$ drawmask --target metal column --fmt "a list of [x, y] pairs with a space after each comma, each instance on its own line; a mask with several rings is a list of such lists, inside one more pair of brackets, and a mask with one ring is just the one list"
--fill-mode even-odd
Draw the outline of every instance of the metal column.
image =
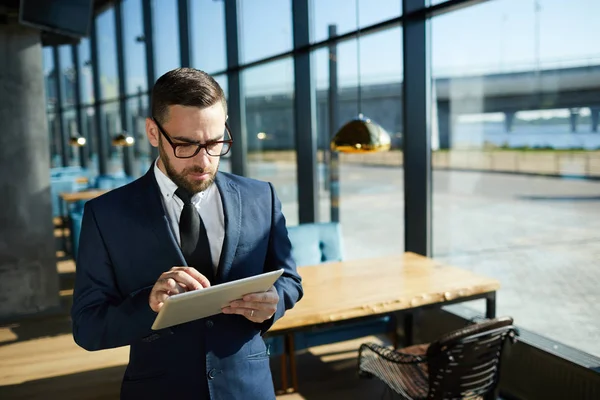
[[[329, 129], [330, 139], [333, 138], [338, 128], [338, 117], [339, 105], [338, 101], [337, 50], [337, 43], [332, 43], [329, 47], [329, 88], [328, 95]], [[329, 167], [330, 213], [330, 218], [331, 222], [339, 222], [339, 154], [330, 150], [328, 145], [327, 155], [328, 153]], [[329, 25], [329, 39], [337, 36], [337, 25]]]
[[225, 11], [227, 60], [228, 76], [228, 123], [233, 135], [234, 144], [231, 150], [231, 169], [234, 174], [245, 176], [247, 175], [247, 143], [246, 120], [246, 111], [243, 103], [244, 99], [243, 82], [239, 66], [240, 53], [239, 49], [238, 14], [238, 4], [237, 0], [229, 0], [224, 2]]
[[[147, 86], [149, 94], [148, 110], [145, 116], [149, 117], [151, 112], [151, 93], [156, 79], [154, 49], [152, 13], [153, 15], [152, 0], [142, 0], [142, 11], [143, 17], [144, 37], [146, 56], [147, 80]], [[154, 147], [151, 147], [150, 156], [152, 161], [158, 157], [158, 149]]]
[[[403, 86], [404, 90], [403, 105], [403, 133], [405, 212], [405, 250], [427, 256], [431, 256], [431, 242], [432, 222], [431, 209], [432, 205], [431, 186], [432, 182], [431, 171], [431, 84], [429, 23], [424, 13], [419, 13], [405, 20], [403, 32], [403, 61], [404, 69]], [[408, 15], [426, 7], [428, 0], [403, 0], [403, 15]]]
[[[294, 54], [294, 73], [295, 99], [294, 106], [296, 147], [297, 153], [297, 176], [299, 224], [318, 222], [319, 197], [318, 184], [318, 169], [316, 156], [317, 148], [316, 113], [316, 94], [311, 65], [311, 50], [303, 50]], [[292, 2], [293, 16], [293, 26], [294, 46], [295, 50], [310, 44], [310, 0], [297, 0]]]
[[178, 0], [178, 22], [179, 28], [180, 50], [180, 61], [181, 67], [191, 67], [192, 56], [191, 43], [190, 18], [190, 4], [189, 0]]
[[97, 29], [96, 18], [92, 18], [91, 34], [90, 41], [93, 82], [94, 102], [94, 109], [95, 113], [94, 117], [97, 140], [98, 172], [100, 176], [107, 174], [107, 155], [108, 151], [107, 146], [107, 142], [105, 139], [106, 131], [105, 124], [103, 120], [102, 106], [100, 103], [102, 97], [101, 92], [102, 92], [101, 87], [99, 69], [99, 52], [97, 40]]
[[[124, 55], [122, 6], [123, 7], [122, 1], [115, 4], [115, 23], [116, 39], [117, 61], [119, 88], [119, 108], [121, 125], [121, 129], [123, 132], [127, 131], [128, 123], [128, 110], [126, 97], [127, 79]], [[130, 146], [122, 147], [124, 173], [128, 176], [133, 176], [134, 174], [132, 147]]]
[[90, 141], [85, 132], [82, 108], [81, 93], [81, 76], [80, 63], [78, 49], [77, 45], [71, 45], [72, 56], [75, 72], [74, 78], [75, 88], [74, 94], [75, 98], [77, 130], [80, 136], [86, 138], [86, 145], [79, 147], [80, 164], [82, 168], [88, 168], [88, 148], [90, 144]]
[[52, 49], [54, 61], [55, 86], [56, 94], [56, 99], [57, 105], [55, 118], [58, 122], [58, 129], [60, 137], [61, 150], [62, 166], [64, 167], [69, 166], [70, 161], [69, 152], [69, 138], [64, 123], [62, 90], [61, 73], [61, 65], [59, 53], [57, 46], [53, 46]]

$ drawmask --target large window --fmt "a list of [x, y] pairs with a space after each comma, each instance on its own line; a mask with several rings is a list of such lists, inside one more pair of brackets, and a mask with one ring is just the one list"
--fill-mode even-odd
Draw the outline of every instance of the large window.
[[600, 279], [597, 263], [599, 249], [598, 218], [600, 214], [600, 136], [597, 132], [600, 91], [600, 53], [596, 38], [600, 32], [595, 16], [600, 13], [600, 3], [594, 0], [551, 1], [498, 0], [466, 8], [431, 19], [432, 36], [434, 152], [432, 156], [434, 200], [434, 257], [499, 279], [502, 285], [498, 300], [498, 315], [511, 315], [519, 326], [596, 355], [600, 355], [600, 332], [597, 283]]
[[122, 2], [123, 36], [123, 44], [125, 64], [125, 68], [127, 77], [126, 82], [126, 94], [134, 94], [147, 91], [147, 82], [146, 53], [143, 39], [143, 31], [142, 4], [141, 0], [126, 0]]
[[169, 0], [152, 0], [153, 14], [153, 22], [152, 20], [154, 34], [153, 36], [154, 44], [155, 66], [157, 78], [169, 71], [181, 66], [180, 59], [180, 46], [178, 12], [177, 1]]
[[224, 9], [224, 2], [216, 2], [212, 0], [197, 0], [190, 3], [190, 18], [192, 61], [192, 66], [208, 73], [212, 73], [225, 70], [226, 66], [225, 22]]
[[[312, 0], [312, 26], [311, 42], [317, 42], [322, 41], [328, 38], [328, 26], [334, 23], [337, 27], [338, 35], [346, 33], [400, 16], [402, 8], [402, 0], [378, 0], [375, 2], [372, 0]], [[396, 48], [389, 51], [399, 54]]]
[[[317, 120], [319, 155], [320, 220], [329, 221], [338, 213], [343, 235], [345, 258], [349, 259], [402, 253], [404, 245], [403, 234], [404, 230], [403, 179], [401, 143], [402, 55], [402, 33], [400, 28], [393, 28], [378, 33], [360, 37], [358, 44], [356, 40], [345, 41], [335, 46], [336, 56], [330, 55], [330, 48], [315, 51], [315, 75], [317, 91]], [[338, 172], [331, 160], [337, 156], [329, 152], [329, 143], [334, 132], [346, 123], [357, 117], [359, 113], [381, 125], [392, 137], [393, 149], [385, 153], [359, 154], [339, 154], [338, 159]], [[330, 84], [330, 73], [337, 73], [337, 119], [331, 127], [329, 98]], [[330, 72], [330, 59], [337, 60], [336, 67]], [[336, 183], [340, 189], [336, 196], [335, 188]]]
[[75, 105], [75, 92], [76, 88], [75, 83], [75, 68], [72, 55], [72, 49], [70, 45], [64, 45], [59, 47], [59, 54], [61, 71], [60, 72], [61, 87], [62, 107], [67, 107]]
[[292, 26], [291, 0], [252, 0], [251, 2], [238, 0], [240, 17], [237, 19], [241, 21], [240, 32], [241, 62], [246, 63], [292, 50], [293, 45]]
[[[290, 58], [246, 70], [242, 73], [244, 85], [248, 151], [248, 162], [249, 176], [266, 181], [270, 181], [274, 184], [282, 203], [283, 211], [289, 224], [296, 224], [298, 219], [296, 154], [295, 147], [293, 102], [294, 97], [293, 72], [293, 62], [291, 58]], [[232, 132], [235, 137], [237, 132]]]
[[89, 38], [82, 39], [77, 47], [78, 55], [80, 79], [80, 86], [79, 88], [82, 104], [90, 104], [94, 101], [93, 90], [93, 77], [91, 63], [91, 55], [90, 42]]
[[114, 99], [118, 97], [118, 87], [119, 83], [118, 78], [116, 51], [115, 13], [112, 6], [97, 17], [97, 29], [99, 56], [98, 56], [101, 92], [102, 100], [110, 99]]

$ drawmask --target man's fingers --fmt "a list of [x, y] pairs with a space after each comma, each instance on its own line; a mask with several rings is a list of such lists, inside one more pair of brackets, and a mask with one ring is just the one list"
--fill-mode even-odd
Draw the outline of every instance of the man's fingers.
[[271, 304], [267, 303], [253, 302], [235, 301], [231, 303], [230, 302], [230, 306], [234, 308], [241, 308], [245, 309], [266, 310], [273, 308]]
[[226, 308], [222, 309], [223, 313], [228, 314], [237, 314], [245, 316], [246, 318], [251, 320], [254, 318], [258, 318], [258, 311], [253, 309], [248, 308], [236, 307], [224, 307]]
[[[171, 279], [175, 281], [175, 282], [188, 288], [188, 290], [193, 290], [200, 289], [204, 286], [193, 277], [183, 270], [176, 270], [167, 272], [162, 275], [162, 279], [167, 279], [167, 280]], [[169, 288], [174, 288], [173, 284], [168, 281]]]
[[201, 286], [205, 288], [210, 287], [210, 281], [202, 274], [198, 272], [195, 268], [191, 267], [183, 266], [185, 267], [174, 267], [170, 270], [173, 271], [182, 271], [184, 272], [196, 280]]
[[247, 302], [253, 302], [268, 303], [273, 304], [278, 303], [279, 297], [276, 291], [272, 291], [268, 290], [270, 291], [259, 293], [254, 293], [248, 294], [243, 296], [243, 300]]

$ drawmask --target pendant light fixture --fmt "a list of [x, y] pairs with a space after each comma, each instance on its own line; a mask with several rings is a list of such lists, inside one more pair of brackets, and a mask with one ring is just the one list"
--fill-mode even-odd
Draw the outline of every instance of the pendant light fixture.
[[128, 147], [132, 146], [135, 142], [135, 139], [130, 135], [126, 132], [116, 135], [112, 140], [112, 145], [116, 147]]
[[358, 0], [356, 0], [357, 52], [357, 90], [358, 116], [341, 127], [332, 139], [330, 144], [331, 150], [344, 153], [363, 153], [387, 151], [391, 146], [391, 140], [389, 135], [384, 128], [363, 115], [361, 111], [361, 82], [360, 59], [360, 36]]

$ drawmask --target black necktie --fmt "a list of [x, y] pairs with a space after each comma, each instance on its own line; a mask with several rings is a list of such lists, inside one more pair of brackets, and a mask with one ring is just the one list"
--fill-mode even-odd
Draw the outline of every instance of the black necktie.
[[201, 218], [191, 201], [192, 195], [184, 189], [178, 188], [175, 193], [184, 203], [180, 218], [179, 227], [181, 246], [182, 252], [188, 265], [194, 268], [209, 279], [212, 283], [214, 275], [210, 247], [206, 230]]

